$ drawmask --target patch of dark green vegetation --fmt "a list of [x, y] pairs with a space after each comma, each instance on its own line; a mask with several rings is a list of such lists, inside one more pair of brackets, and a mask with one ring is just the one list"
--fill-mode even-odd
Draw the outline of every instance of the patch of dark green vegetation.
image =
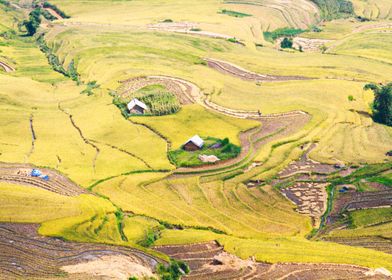
[[302, 33], [306, 32], [307, 31], [302, 29], [298, 29], [286, 27], [284, 28], [280, 28], [273, 31], [269, 31], [262, 33], [264, 34], [264, 38], [268, 41], [273, 42], [277, 39], [283, 37], [288, 37], [288, 38], [296, 36]]
[[171, 19], [166, 19], [161, 22], [165, 23], [171, 23], [174, 21]]
[[293, 40], [290, 38], [285, 37], [282, 41], [280, 45], [282, 49], [283, 48], [292, 48], [293, 46]]
[[171, 260], [170, 264], [169, 265], [159, 264], [157, 268], [157, 272], [160, 277], [161, 280], [176, 280], [181, 279], [181, 277], [189, 273], [190, 269], [188, 265], [184, 262], [183, 261]]
[[164, 115], [173, 114], [179, 111], [181, 107], [179, 102], [176, 96], [172, 93], [167, 90], [164, 86], [160, 85], [151, 85], [143, 88], [135, 92], [129, 96], [126, 100], [118, 97], [114, 97], [113, 102], [121, 111], [123, 115], [127, 118], [134, 115], [128, 111], [127, 105], [131, 100], [135, 98], [147, 105], [148, 109], [145, 111], [144, 116], [160, 116]]
[[144, 247], [151, 247], [154, 243], [154, 242], [160, 238], [160, 233], [159, 228], [155, 228], [151, 229], [148, 229], [146, 233], [145, 237], [139, 244]]
[[387, 125], [392, 127], [392, 82], [385, 85], [380, 85], [372, 83], [365, 85], [364, 89], [367, 90], [371, 89], [374, 93], [375, 97], [374, 101], [372, 105], [372, 112], [373, 120], [379, 123]]
[[124, 218], [124, 214], [122, 210], [119, 207], [115, 213], [114, 213], [115, 215], [118, 229], [121, 236], [121, 239], [124, 241], [128, 241], [128, 239], [125, 234], [123, 230], [124, 226], [123, 222]]
[[35, 8], [29, 15], [29, 19], [22, 22], [21, 26], [24, 26], [26, 30], [27, 34], [27, 36], [33, 36], [37, 31], [37, 30], [41, 23], [41, 9], [39, 8]]
[[86, 84], [86, 90], [85, 88], [82, 92], [81, 90], [81, 94], [87, 94], [89, 96], [93, 94], [94, 93], [93, 90], [100, 87], [97, 83], [97, 81], [91, 81]]
[[50, 3], [51, 2], [45, 1], [43, 5], [44, 8], [49, 8], [53, 10], [63, 18], [70, 18], [70, 16], [68, 15], [60, 9], [55, 5]]
[[228, 138], [222, 140], [217, 138], [209, 137], [204, 139], [204, 144], [202, 148], [198, 150], [194, 151], [187, 151], [182, 147], [177, 150], [169, 152], [169, 158], [176, 166], [181, 167], [187, 167], [198, 166], [208, 164], [200, 160], [199, 157], [201, 155], [215, 156], [221, 160], [225, 160], [236, 157], [241, 153], [241, 148], [231, 143]]
[[219, 12], [221, 14], [229, 15], [230, 16], [240, 18], [253, 16], [250, 14], [248, 14], [240, 12], [224, 9]]
[[48, 47], [44, 38], [44, 34], [42, 34], [37, 38], [37, 42], [40, 49], [46, 56], [50, 65], [52, 66], [53, 70], [54, 70], [62, 74], [67, 77], [69, 77], [69, 74], [64, 68], [58, 57], [53, 53], [52, 49]]
[[56, 17], [51, 14], [51, 13], [44, 9], [42, 9], [41, 12], [42, 16], [46, 19], [50, 21], [53, 21], [57, 19]]
[[314, 3], [320, 8], [321, 14], [321, 18], [324, 20], [330, 20], [340, 18], [346, 18], [354, 15], [354, 8], [352, 2], [348, 0], [310, 0]]

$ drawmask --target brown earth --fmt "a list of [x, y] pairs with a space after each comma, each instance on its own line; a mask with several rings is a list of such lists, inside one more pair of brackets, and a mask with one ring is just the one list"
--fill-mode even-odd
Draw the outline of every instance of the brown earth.
[[349, 265], [327, 264], [310, 264], [280, 263], [276, 264], [258, 263], [251, 259], [243, 260], [233, 255], [224, 252], [223, 247], [215, 242], [199, 243], [200, 244], [182, 245], [158, 246], [154, 248], [174, 258], [182, 260], [188, 263], [191, 269], [191, 273], [181, 279], [195, 280], [246, 279], [258, 279], [262, 280], [281, 279], [299, 279], [303, 280], [326, 279], [388, 279], [385, 275], [366, 268]]
[[26, 164], [20, 164], [0, 163], [0, 181], [22, 185], [25, 185], [31, 187], [40, 188], [63, 195], [70, 196], [77, 196], [81, 194], [88, 193], [86, 190], [80, 187], [61, 174], [53, 170], [45, 168], [38, 168], [42, 173], [49, 176], [49, 181], [46, 181], [40, 178], [30, 176], [32, 169], [37, 168], [32, 165]]
[[[42, 279], [53, 278], [66, 274], [62, 267], [66, 266], [67, 270], [71, 272], [73, 266], [96, 261], [102, 261], [110, 259], [119, 260], [138, 265], [138, 268], [144, 267], [145, 271], [153, 271], [159, 261], [139, 251], [134, 249], [116, 246], [69, 242], [56, 238], [43, 237], [37, 234], [38, 225], [28, 224], [6, 224], [2, 223], [0, 227], [0, 278], [9, 280], [20, 279]], [[106, 266], [106, 271], [100, 269], [100, 275], [95, 274], [90, 270], [78, 270], [74, 267], [74, 272], [81, 272], [64, 279], [114, 279], [109, 277], [115, 273], [124, 272], [115, 266]], [[134, 271], [128, 271], [130, 277]]]
[[44, 8], [47, 12], [48, 10], [48, 12], [59, 20], [63, 19], [63, 17], [54, 10], [50, 8]]
[[247, 81], [264, 82], [275, 82], [293, 80], [309, 80], [313, 78], [299, 76], [281, 76], [262, 74], [254, 73], [234, 64], [225, 61], [214, 59], [208, 58], [206, 59], [208, 66], [222, 73], [230, 75]]
[[298, 182], [293, 185], [283, 189], [282, 188], [282, 192], [286, 197], [297, 205], [297, 211], [302, 214], [309, 215], [312, 219], [313, 226], [318, 227], [319, 225], [321, 216], [323, 215], [326, 209], [328, 196], [325, 188], [328, 184], [322, 184], [310, 182]]
[[6, 72], [11, 72], [15, 71], [15, 69], [7, 64], [3, 62], [0, 61], [0, 68], [1, 68]]

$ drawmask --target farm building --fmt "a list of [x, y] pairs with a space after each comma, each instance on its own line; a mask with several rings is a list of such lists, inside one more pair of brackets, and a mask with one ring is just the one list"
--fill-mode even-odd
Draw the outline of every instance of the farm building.
[[147, 109], [148, 109], [147, 105], [142, 102], [139, 100], [135, 98], [130, 102], [128, 103], [127, 107], [130, 113], [135, 114], [144, 114]]
[[196, 135], [191, 138], [183, 145], [183, 149], [187, 151], [194, 151], [199, 150], [203, 147], [204, 143], [203, 139], [202, 139], [197, 135]]

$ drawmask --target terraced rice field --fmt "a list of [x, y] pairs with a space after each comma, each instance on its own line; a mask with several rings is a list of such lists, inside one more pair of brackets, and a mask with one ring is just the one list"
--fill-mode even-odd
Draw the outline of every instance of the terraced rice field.
[[[386, 154], [392, 148], [392, 129], [372, 121], [370, 105], [373, 100], [372, 92], [362, 90], [367, 82], [388, 82], [392, 74], [390, 50], [390, 25], [386, 1], [353, 1], [357, 13], [378, 21], [361, 23], [352, 18], [320, 23], [320, 12], [317, 6], [306, 0], [196, 1], [100, 1], [52, 0], [72, 18], [42, 24], [40, 30], [51, 54], [46, 55], [38, 49], [34, 38], [22, 37], [13, 19], [23, 19], [30, 3], [19, 3], [20, 9], [0, 10], [1, 22], [0, 31], [15, 31], [15, 35], [0, 36], [1, 67], [0, 82], [0, 221], [4, 223], [35, 223], [39, 225], [0, 224], [0, 246], [4, 247], [0, 271], [12, 276], [35, 277], [62, 275], [71, 279], [115, 277], [129, 277], [129, 267], [151, 274], [155, 272], [155, 265], [172, 257], [188, 262], [192, 270], [184, 279], [385, 279], [392, 266], [390, 244], [391, 220], [380, 220], [380, 213], [372, 222], [356, 216], [362, 209], [391, 206], [390, 188], [377, 189], [358, 179], [357, 185], [365, 184], [364, 192], [350, 190], [332, 197], [330, 186], [364, 166], [391, 161]], [[215, 165], [176, 169], [168, 156], [168, 151], [177, 149], [194, 134], [204, 137], [228, 138], [243, 149], [238, 157]], [[142, 87], [159, 84], [174, 94], [182, 106], [178, 113], [165, 116], [144, 116], [124, 118], [113, 103], [113, 95], [125, 99]], [[305, 52], [277, 49], [263, 38], [263, 32], [282, 27], [307, 28], [317, 23], [322, 32], [309, 31], [294, 39], [297, 44], [303, 44]], [[27, 175], [33, 165], [51, 176], [48, 182]], [[357, 222], [357, 228], [348, 228], [349, 216], [341, 217], [343, 209]], [[52, 66], [64, 68], [65, 76], [52, 70]], [[66, 77], [76, 70], [78, 83]], [[22, 253], [9, 262], [12, 249]], [[28, 264], [37, 253], [36, 265]], [[317, 50], [322, 45], [326, 46], [325, 54]], [[322, 216], [330, 209], [329, 220]], [[328, 224], [317, 233], [318, 226]], [[234, 17], [242, 13], [250, 16]]]

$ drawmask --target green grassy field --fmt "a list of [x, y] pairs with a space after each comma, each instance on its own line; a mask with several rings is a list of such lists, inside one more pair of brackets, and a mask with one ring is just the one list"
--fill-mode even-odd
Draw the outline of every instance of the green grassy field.
[[[318, 142], [317, 147], [309, 154], [312, 159], [326, 163], [365, 164], [391, 161], [385, 154], [392, 148], [392, 128], [374, 123], [369, 114], [373, 95], [362, 88], [367, 82], [389, 82], [392, 75], [390, 47], [391, 39], [390, 27], [374, 28], [375, 22], [354, 22], [350, 18], [323, 23], [321, 32], [310, 32], [300, 35], [309, 38], [330, 39], [326, 53], [317, 52], [307, 53], [280, 51], [264, 40], [263, 32], [285, 27], [305, 29], [319, 22], [320, 12], [314, 4], [304, 0], [287, 2], [279, 0], [257, 1], [185, 1], [98, 1], [54, 0], [71, 18], [40, 27], [45, 40], [66, 70], [73, 61], [83, 83], [79, 85], [53, 70], [32, 38], [21, 37], [18, 32], [10, 38], [0, 37], [0, 58], [17, 69], [11, 73], [0, 72], [0, 162], [29, 163], [56, 169], [84, 188], [88, 188], [99, 196], [85, 195], [70, 198], [37, 189], [0, 183], [0, 220], [4, 222], [20, 222], [41, 223], [40, 233], [78, 241], [106, 243], [143, 248], [156, 230], [160, 235], [155, 244], [189, 243], [216, 240], [228, 251], [242, 258], [253, 256], [259, 261], [278, 262], [344, 263], [392, 269], [391, 255], [373, 250], [307, 240], [306, 236], [312, 231], [311, 218], [295, 211], [294, 205], [270, 185], [249, 189], [243, 182], [258, 179], [265, 180], [274, 178], [279, 171], [304, 152], [298, 147], [305, 143]], [[195, 134], [205, 137], [228, 138], [234, 145], [240, 145], [239, 133], [258, 126], [260, 122], [230, 117], [207, 109], [200, 104], [184, 105], [177, 113], [164, 116], [145, 116], [124, 118], [108, 93], [117, 89], [122, 80], [149, 75], [165, 75], [184, 79], [197, 85], [212, 102], [231, 109], [260, 111], [267, 114], [301, 110], [311, 115], [310, 121], [299, 131], [264, 144], [246, 163], [254, 160], [264, 164], [244, 173], [242, 167], [234, 166], [208, 174], [179, 177], [171, 173], [175, 168], [168, 159], [168, 149], [176, 150]], [[383, 209], [351, 213], [356, 228], [330, 233], [345, 236], [382, 235], [390, 239], [390, 211]], [[205, 65], [204, 58], [221, 59], [260, 74], [305, 76], [314, 79], [261, 83], [247, 81], [215, 70]], [[147, 25], [163, 22], [166, 18], [178, 22], [193, 22], [203, 31], [224, 34], [240, 39], [245, 46], [205, 36], [184, 34], [163, 30], [150, 30]], [[23, 17], [22, 12], [0, 10], [0, 32], [17, 29], [12, 17]], [[360, 0], [354, 2], [355, 11], [372, 18], [385, 20], [389, 15], [368, 14], [374, 0], [365, 4]], [[92, 80], [99, 85], [90, 96], [81, 93]], [[250, 16], [238, 17], [218, 13], [224, 9]], [[373, 221], [386, 223], [370, 228], [362, 226]], [[169, 225], [182, 226], [185, 230], [171, 230]], [[254, 43], [263, 43], [264, 47], [256, 47]], [[387, 173], [380, 180], [390, 179]], [[388, 1], [380, 2], [387, 7]]]

